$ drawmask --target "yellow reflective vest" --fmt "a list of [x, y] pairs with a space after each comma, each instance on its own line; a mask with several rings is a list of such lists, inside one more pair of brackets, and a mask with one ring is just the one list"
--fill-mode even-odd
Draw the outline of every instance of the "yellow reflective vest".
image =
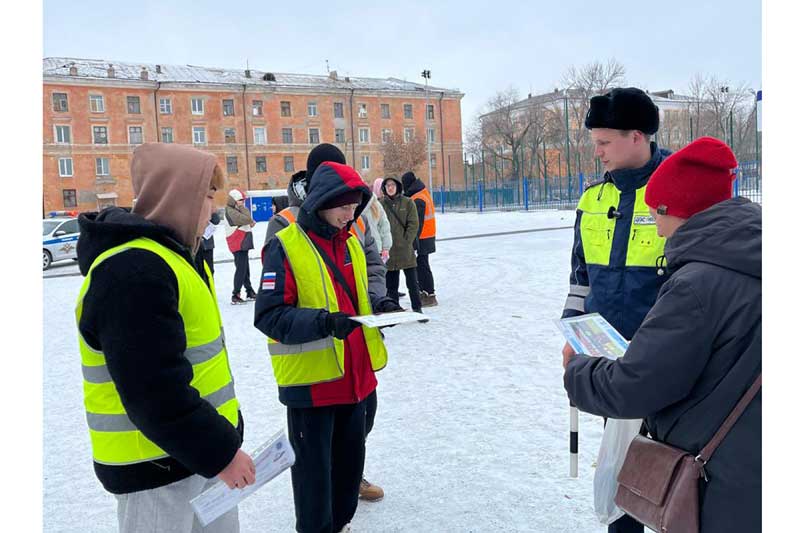
[[[80, 323], [84, 298], [91, 286], [93, 270], [107, 258], [130, 249], [141, 249], [151, 251], [163, 259], [173, 271], [178, 282], [179, 306], [178, 310], [183, 322], [187, 344], [184, 355], [192, 365], [193, 375], [190, 385], [224, 417], [234, 426], [238, 426], [239, 405], [235, 395], [233, 378], [230, 370], [213, 280], [208, 267], [204, 264], [211, 288], [206, 285], [193, 266], [176, 252], [150, 239], [138, 238], [110, 249], [97, 257], [91, 266], [79, 294], [76, 309], [76, 321]], [[164, 451], [146, 437], [129, 419], [107, 367], [104, 353], [91, 348], [79, 333], [79, 344], [83, 375], [84, 402], [94, 461], [103, 464], [118, 466], [144, 462], [169, 456]]]
[[[284, 344], [275, 339], [268, 338], [268, 348], [276, 381], [282, 387], [311, 385], [341, 379], [344, 375], [344, 341], [330, 336], [315, 341], [299, 344]], [[325, 263], [308, 235], [295, 223], [276, 233], [287, 258], [297, 286], [298, 297], [297, 308], [326, 309], [331, 313], [339, 311], [339, 305], [332, 280]], [[351, 235], [346, 242], [354, 269], [359, 315], [373, 314], [368, 292], [368, 283], [365, 254], [357, 238]], [[362, 327], [370, 358], [372, 369], [377, 372], [387, 364], [387, 352], [378, 328]]]

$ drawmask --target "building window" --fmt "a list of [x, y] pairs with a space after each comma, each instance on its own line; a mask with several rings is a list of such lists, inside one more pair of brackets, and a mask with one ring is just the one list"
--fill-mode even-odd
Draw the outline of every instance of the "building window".
[[359, 142], [362, 143], [369, 143], [369, 128], [359, 128]]
[[390, 109], [389, 104], [381, 104], [381, 115], [383, 119], [389, 119], [390, 117]]
[[310, 128], [309, 131], [309, 143], [312, 144], [319, 144], [320, 142], [320, 138], [319, 129], [317, 128]]
[[409, 142], [414, 138], [414, 128], [404, 128], [404, 142], [408, 143]]
[[193, 115], [204, 115], [204, 102], [202, 98], [191, 98], [191, 109]]
[[309, 102], [308, 105], [308, 116], [311, 117], [315, 117], [318, 115], [317, 110], [317, 103], [315, 102]]
[[107, 158], [96, 158], [96, 176], [107, 176], [110, 174], [109, 159]]
[[434, 110], [434, 105], [432, 104], [427, 104], [426, 107], [426, 119], [429, 120], [433, 120], [435, 119]]
[[281, 116], [284, 117], [290, 117], [291, 115], [291, 103], [288, 101], [281, 101], [280, 104], [281, 112]]
[[261, 100], [253, 100], [252, 103], [252, 115], [255, 116], [263, 116], [263, 101]]
[[142, 127], [138, 126], [129, 126], [129, 144], [134, 145], [143, 144], [143, 134]]
[[389, 142], [391, 135], [391, 129], [383, 129], [382, 132], [382, 142], [385, 143]]
[[266, 145], [266, 127], [254, 127], [253, 132], [254, 144], [259, 145]]
[[52, 93], [53, 112], [68, 112], [68, 97], [66, 93]]
[[206, 145], [206, 133], [204, 127], [193, 127], [193, 143], [197, 145]]
[[430, 145], [431, 144], [435, 143], [435, 129], [433, 128], [428, 128], [427, 131], [427, 141]]
[[171, 99], [169, 98], [161, 98], [159, 104], [160, 114], [171, 114], [172, 110]]
[[361, 169], [364, 170], [369, 170], [370, 166], [370, 156], [368, 155], [362, 155], [361, 158]]
[[358, 106], [358, 118], [367, 118], [367, 104], [363, 103], [359, 103]]
[[173, 129], [170, 127], [162, 127], [161, 130], [161, 142], [166, 143], [174, 143], [173, 133]]
[[284, 171], [287, 172], [294, 172], [294, 160], [293, 156], [284, 156]]
[[344, 116], [343, 107], [343, 103], [341, 102], [334, 102], [333, 107], [334, 114], [334, 118], [343, 118]]
[[227, 156], [226, 159], [227, 174], [238, 174], [238, 160], [237, 156]]
[[55, 125], [55, 135], [56, 143], [61, 144], [71, 144], [71, 127], [67, 125]]
[[292, 128], [282, 128], [282, 139], [284, 144], [289, 144], [293, 143], [293, 135]]
[[105, 111], [104, 106], [104, 97], [101, 95], [89, 95], [90, 111], [94, 113], [102, 113]]
[[222, 103], [223, 105], [223, 116], [234, 116], [234, 101], [231, 99], [223, 99]]
[[335, 142], [338, 143], [345, 143], [346, 141], [345, 135], [345, 131], [346, 130], [337, 128], [336, 130], [335, 128]]
[[127, 96], [127, 112], [130, 114], [141, 114], [140, 102], [140, 98], [137, 96]]
[[256, 162], [256, 172], [259, 173], [263, 173], [267, 172], [267, 161], [265, 156], [257, 156], [255, 160]]
[[108, 144], [108, 131], [107, 127], [103, 126], [93, 126], [93, 144]]
[[235, 135], [236, 131], [235, 128], [225, 128], [224, 131], [224, 142], [227, 144], [232, 144], [236, 142]]
[[66, 189], [62, 190], [64, 206], [66, 208], [70, 208], [77, 207], [77, 203], [76, 190], [74, 189]]
[[413, 117], [413, 108], [412, 104], [404, 104], [403, 106], [404, 114], [404, 118], [407, 119], [412, 119]]
[[69, 177], [73, 176], [73, 163], [72, 158], [59, 158], [58, 162], [59, 164], [59, 177]]

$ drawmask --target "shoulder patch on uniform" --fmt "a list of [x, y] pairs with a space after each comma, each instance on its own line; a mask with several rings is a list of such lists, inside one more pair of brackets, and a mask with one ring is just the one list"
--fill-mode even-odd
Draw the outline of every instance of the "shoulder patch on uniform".
[[262, 276], [261, 289], [262, 291], [269, 290], [274, 290], [275, 288], [276, 276], [276, 272], [264, 272]]
[[653, 225], [656, 223], [654, 217], [647, 215], [639, 215], [634, 217], [634, 224], [641, 225]]

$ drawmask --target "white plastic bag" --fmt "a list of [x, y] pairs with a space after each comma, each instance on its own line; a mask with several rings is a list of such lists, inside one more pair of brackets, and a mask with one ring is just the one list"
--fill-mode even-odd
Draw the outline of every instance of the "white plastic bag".
[[618, 487], [617, 476], [623, 464], [626, 454], [631, 442], [639, 432], [642, 425], [642, 419], [632, 419], [626, 420], [608, 419], [604, 431], [599, 450], [594, 480], [594, 508], [599, 521], [604, 524], [611, 524], [625, 514], [613, 501]]

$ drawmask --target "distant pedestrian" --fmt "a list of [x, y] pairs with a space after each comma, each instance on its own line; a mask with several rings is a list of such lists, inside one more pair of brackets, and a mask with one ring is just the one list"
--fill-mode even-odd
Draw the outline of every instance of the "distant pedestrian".
[[417, 209], [419, 226], [414, 247], [417, 257], [417, 267], [422, 306], [427, 307], [438, 305], [435, 291], [433, 274], [430, 267], [429, 256], [436, 252], [436, 231], [435, 206], [431, 195], [425, 184], [410, 171], [405, 173], [402, 177], [404, 195], [412, 199]]
[[387, 177], [382, 184], [383, 196], [381, 202], [386, 212], [390, 223], [392, 236], [392, 243], [387, 264], [387, 295], [397, 302], [399, 298], [398, 290], [400, 270], [404, 273], [413, 311], [421, 312], [422, 303], [420, 297], [417, 277], [416, 258], [414, 252], [414, 242], [418, 233], [419, 222], [416, 208], [413, 201], [403, 195], [403, 187], [400, 181], [392, 177]]
[[238, 189], [233, 189], [229, 192], [225, 214], [227, 242], [230, 250], [233, 254], [235, 267], [233, 292], [231, 300], [231, 304], [241, 304], [246, 301], [241, 298], [240, 291], [244, 285], [246, 292], [245, 299], [250, 300], [256, 300], [256, 293], [251, 286], [248, 251], [254, 248], [252, 230], [256, 224], [250, 212], [245, 205], [245, 194]]
[[201, 246], [196, 257], [198, 261], [198, 265], [205, 261], [213, 276], [214, 272], [214, 249], [215, 245], [214, 234], [217, 226], [221, 220], [219, 213], [214, 209], [211, 214], [210, 219], [204, 231], [201, 243]]

